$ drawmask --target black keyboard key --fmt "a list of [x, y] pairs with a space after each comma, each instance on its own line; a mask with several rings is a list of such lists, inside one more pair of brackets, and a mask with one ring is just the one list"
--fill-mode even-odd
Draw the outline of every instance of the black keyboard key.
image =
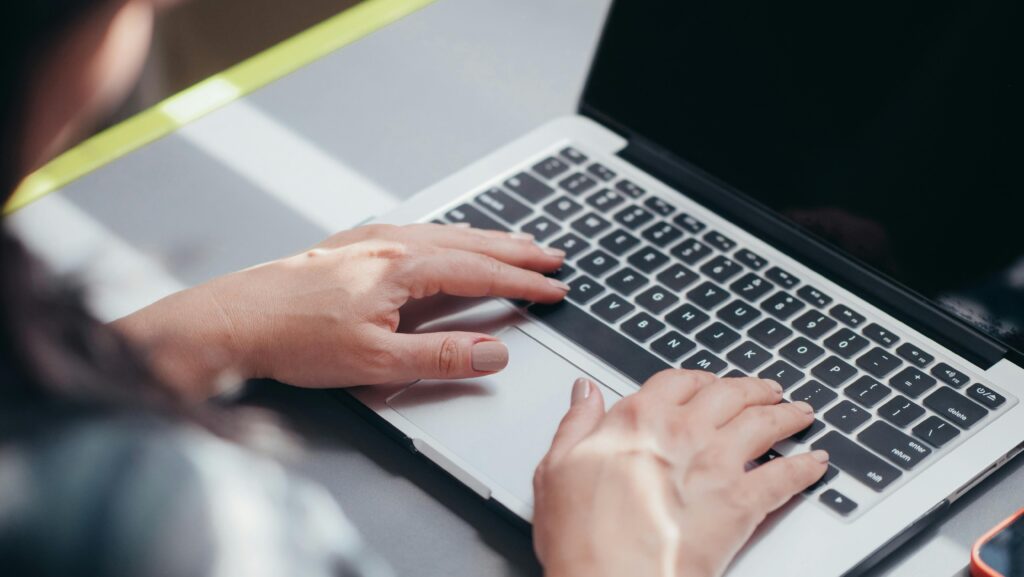
[[995, 409], [1002, 405], [1007, 400], [1004, 396], [988, 387], [978, 383], [974, 383], [967, 388], [966, 392], [969, 397], [990, 409]]
[[640, 197], [647, 191], [629, 180], [623, 179], [616, 184], [617, 189], [630, 197], [635, 199]]
[[901, 428], [904, 428], [925, 413], [924, 409], [901, 395], [897, 395], [879, 408], [877, 412], [880, 417]]
[[577, 172], [562, 179], [559, 183], [560, 188], [574, 196], [578, 196], [592, 189], [597, 185], [597, 181], [585, 174]]
[[717, 312], [718, 317], [732, 327], [736, 329], [741, 330], [756, 319], [761, 316], [761, 312], [752, 306], [745, 302], [737, 299], [728, 304]]
[[844, 305], [839, 304], [830, 309], [830, 314], [835, 318], [841, 321], [845, 324], [853, 328], [857, 328], [866, 320], [864, 316]]
[[648, 310], [655, 314], [659, 314], [676, 303], [680, 299], [675, 294], [661, 286], [655, 285], [645, 290], [636, 297], [636, 302]]
[[782, 360], [778, 360], [773, 363], [757, 374], [760, 378], [773, 380], [777, 382], [782, 386], [784, 391], [804, 378], [805, 374], [788, 363]]
[[558, 270], [546, 275], [554, 279], [565, 281], [577, 272], [575, 268], [567, 264], [563, 264]]
[[849, 359], [860, 352], [870, 344], [867, 339], [846, 328], [842, 328], [824, 341], [825, 347], [844, 358]]
[[730, 287], [735, 293], [751, 302], [756, 302], [775, 287], [764, 279], [753, 273], [747, 273], [734, 282]]
[[734, 254], [734, 258], [743, 265], [755, 270], [759, 270], [767, 265], [767, 261], [755, 253], [747, 249], [741, 249]]
[[590, 253], [586, 256], [580, 259], [576, 264], [583, 270], [590, 273], [596, 277], [600, 277], [619, 264], [617, 259], [602, 250], [598, 249]]
[[614, 230], [599, 241], [600, 245], [615, 255], [620, 256], [631, 250], [640, 243], [639, 239], [628, 232], [623, 230]]
[[616, 294], [609, 294], [591, 306], [591, 311], [600, 318], [610, 323], [614, 323], [635, 309], [635, 306]]
[[670, 215], [675, 211], [675, 207], [666, 201], [658, 197], [653, 196], [648, 198], [644, 202], [644, 206], [645, 206], [656, 213], [664, 217]]
[[648, 283], [648, 279], [638, 272], [631, 268], [625, 267], [606, 279], [606, 283], [613, 289], [628, 296]]
[[889, 384], [894, 388], [905, 394], [911, 398], [916, 398], [936, 384], [936, 379], [924, 373], [913, 367], [908, 366], [896, 374], [890, 379]]
[[812, 373], [828, 385], [834, 387], [838, 387], [858, 373], [855, 368], [836, 356], [830, 356], [812, 369]]
[[806, 402], [812, 406], [815, 411], [819, 411], [838, 397], [838, 394], [816, 380], [811, 380], [793, 391], [790, 397], [792, 401], [801, 401]]
[[667, 322], [685, 333], [689, 333], [709, 320], [709, 316], [695, 307], [691, 304], [685, 303], [668, 314], [665, 318]]
[[929, 416], [912, 429], [912, 433], [919, 438], [936, 448], [940, 448], [958, 435], [959, 435], [959, 429], [936, 416]]
[[741, 272], [741, 266], [727, 257], [719, 255], [705, 263], [699, 270], [713, 280], [720, 283], [724, 283]]
[[870, 419], [870, 413], [866, 410], [849, 401], [843, 400], [824, 414], [823, 418], [828, 423], [841, 431], [848, 434], [855, 430]]
[[555, 157], [549, 157], [536, 164], [532, 167], [535, 172], [547, 179], [552, 179], [568, 171], [570, 167], [562, 160]]
[[593, 279], [585, 275], [581, 275], [569, 283], [570, 287], [567, 297], [581, 304], [585, 304], [606, 290], [605, 288]]
[[890, 347], [896, 344], [900, 339], [900, 338], [876, 323], [871, 323], [863, 328], [862, 333], [875, 342], [885, 347]]
[[658, 274], [658, 280], [670, 289], [677, 292], [681, 291], [696, 281], [699, 277], [698, 275], [681, 264], [675, 263], [670, 266], [662, 272]]
[[923, 400], [924, 405], [933, 411], [962, 428], [968, 428], [987, 415], [988, 410], [976, 403], [968, 399], [951, 388], [942, 386]]
[[692, 265], [709, 256], [712, 252], [710, 248], [699, 241], [695, 239], [689, 239], [682, 242], [671, 249], [670, 254], [688, 264]]
[[611, 223], [596, 213], [589, 213], [574, 221], [570, 226], [586, 238], [594, 238], [610, 227]]
[[711, 310], [729, 298], [729, 293], [709, 281], [705, 281], [685, 294], [689, 300], [706, 310]]
[[635, 230], [645, 225], [654, 219], [654, 215], [650, 212], [638, 206], [628, 206], [615, 214], [614, 219], [631, 230]]
[[845, 395], [868, 408], [872, 408], [891, 393], [891, 389], [881, 383], [866, 375], [862, 375], [845, 389]]
[[697, 342], [707, 347], [716, 353], [720, 353], [740, 339], [740, 335], [720, 322], [714, 322], [699, 332], [696, 336]]
[[450, 210], [445, 214], [445, 218], [452, 223], [467, 223], [476, 228], [509, 232], [509, 228], [483, 213], [482, 211], [468, 204], [463, 204], [458, 207]]
[[772, 315], [781, 320], [787, 320], [806, 306], [805, 304], [784, 291], [780, 290], [767, 299], [761, 304], [761, 308]]
[[679, 360], [685, 354], [697, 346], [696, 344], [679, 333], [675, 331], [669, 331], [651, 343], [650, 348], [670, 361], [674, 362]]
[[792, 330], [782, 325], [773, 319], [766, 318], [753, 327], [748, 332], [748, 336], [766, 347], [773, 348], [793, 334]]
[[487, 191], [477, 196], [476, 201], [495, 215], [509, 223], [515, 224], [521, 221], [531, 214], [532, 210], [524, 204], [503, 191], [495, 188]]
[[727, 363], [708, 351], [701, 350], [687, 359], [681, 364], [681, 368], [695, 370], [701, 370], [717, 374], [724, 370], [727, 366]]
[[758, 465], [762, 465], [774, 460], [782, 457], [782, 454], [778, 452], [773, 449], [769, 449], [768, 451], [754, 460], [754, 463]]
[[737, 369], [733, 369], [722, 376], [725, 378], [744, 378], [748, 376], [746, 373]]
[[685, 230], [693, 234], [696, 234], [702, 231], [707, 226], [705, 224], [687, 213], [681, 213], [673, 218], [673, 222]]
[[770, 281], [785, 288], [792, 288], [799, 284], [799, 279], [786, 271], [777, 267], [771, 267], [765, 274], [766, 278]]
[[812, 424], [791, 436], [789, 439], [797, 443], [803, 443], [809, 440], [815, 436], [825, 428], [825, 426], [823, 422], [817, 419], [815, 419]]
[[587, 161], [588, 157], [581, 152], [576, 149], [572, 147], [567, 147], [561, 151], [561, 155], [565, 158], [571, 162], [575, 164], [581, 164]]
[[651, 273], [658, 269], [669, 261], [669, 257], [663, 253], [654, 248], [649, 246], [645, 246], [631, 255], [628, 260], [631, 264], [643, 272], [647, 273]]
[[603, 213], [605, 213], [617, 207], [626, 201], [624, 197], [618, 193], [609, 189], [602, 189], [587, 198], [586, 201], [587, 204]]
[[722, 234], [716, 231], [710, 231], [703, 236], [704, 241], [719, 250], [727, 252], [733, 249], [737, 245], [734, 241]]
[[728, 353], [727, 359], [735, 365], [747, 373], [751, 373], [758, 368], [766, 363], [771, 359], [772, 355], [767, 351], [753, 342], [747, 341], [738, 346]]
[[825, 350], [814, 343], [803, 337], [799, 337], [790, 342], [779, 351], [780, 355], [801, 368], [805, 368], [824, 354]]
[[567, 197], [563, 196], [550, 202], [543, 207], [546, 212], [558, 220], [564, 221], [568, 219], [579, 212], [583, 209], [582, 205]]
[[561, 230], [562, 227], [546, 216], [540, 216], [521, 226], [521, 231], [527, 233], [532, 234], [537, 241], [542, 242], [546, 240]]
[[532, 203], [538, 203], [545, 199], [554, 193], [554, 189], [536, 178], [526, 173], [519, 173], [519, 174], [506, 180], [504, 186], [518, 195], [522, 198]]
[[837, 322], [816, 310], [810, 309], [793, 321], [792, 326], [798, 331], [812, 339], [818, 340], [827, 333], [837, 326]]
[[831, 463], [875, 491], [880, 492], [899, 477], [903, 472], [890, 465], [864, 448], [835, 431], [831, 431], [812, 444], [812, 449], [822, 449], [829, 453]]
[[587, 171], [592, 175], [603, 181], [610, 181], [616, 177], [616, 173], [610, 169], [599, 163], [593, 163], [588, 167]]
[[882, 421], [875, 421], [858, 434], [857, 438], [862, 444], [880, 454], [891, 462], [906, 470], [910, 470], [931, 453], [924, 443], [905, 434]]
[[644, 312], [639, 312], [621, 325], [622, 331], [628, 335], [643, 343], [665, 328], [665, 324]]
[[857, 508], [857, 503], [841, 493], [833, 489], [830, 489], [820, 494], [819, 501], [835, 512], [843, 516], [847, 516]]
[[575, 234], [573, 233], [568, 233], [551, 243], [551, 247], [562, 250], [566, 253], [566, 259], [573, 258], [581, 252], [589, 248], [590, 244]]
[[968, 383], [969, 379], [964, 373], [956, 369], [945, 363], [941, 362], [932, 367], [930, 373], [945, 383], [958, 389]]
[[903, 363], [893, 354], [878, 347], [875, 347], [867, 353], [859, 357], [856, 362], [857, 366], [861, 368], [877, 378], [881, 378], [887, 375], [897, 368]]
[[803, 285], [797, 292], [797, 296], [799, 297], [813, 306], [820, 308], [824, 308], [831, 303], [833, 299], [812, 286], [808, 285]]
[[834, 478], [840, 472], [837, 468], [830, 464], [827, 467], [826, 471], [820, 479], [804, 490], [804, 494], [809, 494], [814, 492], [824, 486]]
[[898, 347], [896, 351], [897, 355], [912, 364], [920, 368], [925, 367], [934, 361], [934, 357], [909, 343], [904, 343]]
[[664, 247], [672, 243], [681, 238], [683, 233], [677, 228], [665, 222], [660, 222], [655, 224], [643, 231], [642, 236], [649, 241], [659, 247]]
[[541, 321], [590, 352], [638, 383], [641, 384], [654, 374], [670, 367], [665, 362], [589, 314], [569, 302], [564, 301], [551, 305], [532, 305], [529, 310]]

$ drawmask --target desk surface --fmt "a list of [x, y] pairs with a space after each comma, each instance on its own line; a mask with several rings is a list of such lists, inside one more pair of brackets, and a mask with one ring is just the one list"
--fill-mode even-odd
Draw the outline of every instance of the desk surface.
[[[552, 117], [573, 112], [609, 0], [439, 0], [433, 4], [71, 184], [16, 213], [11, 220], [31, 246], [61, 272], [76, 272], [92, 290], [92, 302], [102, 318], [113, 319], [178, 289], [236, 269], [302, 249], [335, 230], [358, 224]], [[270, 383], [257, 384], [245, 401], [275, 410], [309, 441], [309, 452], [296, 458], [294, 466], [327, 486], [370, 541], [402, 575], [539, 575], [528, 537], [485, 507], [472, 493], [385, 436], [326, 392], [297, 390]], [[945, 521], [892, 556], [880, 575], [961, 575], [971, 540], [1024, 502], [1024, 471], [1019, 461], [1007, 467], [955, 505]]]

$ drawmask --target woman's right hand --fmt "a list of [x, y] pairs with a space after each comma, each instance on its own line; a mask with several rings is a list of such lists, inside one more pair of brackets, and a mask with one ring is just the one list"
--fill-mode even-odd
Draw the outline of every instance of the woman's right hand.
[[774, 460], [748, 471], [745, 464], [766, 452], [773, 444], [809, 426], [813, 420], [812, 408], [804, 402], [782, 403], [782, 390], [775, 382], [751, 378], [720, 378], [705, 372], [670, 370], [655, 374], [638, 392], [621, 400], [606, 414], [598, 386], [584, 378], [574, 384], [571, 407], [560, 425], [551, 448], [537, 470], [535, 480], [534, 543], [547, 577], [644, 575], [662, 577], [719, 577], [765, 516], [824, 475], [829, 455], [820, 450]]

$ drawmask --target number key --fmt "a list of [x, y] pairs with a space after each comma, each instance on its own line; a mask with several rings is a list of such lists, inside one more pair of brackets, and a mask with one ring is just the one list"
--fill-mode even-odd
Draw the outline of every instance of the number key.
[[847, 359], [857, 354], [870, 344], [867, 339], [846, 328], [842, 328], [824, 341], [825, 346], [832, 351]]
[[801, 309], [805, 307], [805, 304], [784, 291], [780, 290], [763, 302], [761, 308], [781, 320], [786, 320]]
[[774, 288], [772, 284], [757, 275], [753, 273], [747, 273], [734, 282], [730, 287], [737, 294], [751, 302], [755, 302]]
[[795, 329], [813, 339], [818, 339], [837, 325], [837, 322], [817, 311], [812, 309], [799, 316], [792, 324]]

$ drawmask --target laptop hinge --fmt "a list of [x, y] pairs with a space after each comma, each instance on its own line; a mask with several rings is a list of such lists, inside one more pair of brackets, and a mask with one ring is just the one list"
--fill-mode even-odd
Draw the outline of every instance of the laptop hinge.
[[985, 371], [1008, 354], [1006, 347], [937, 307], [934, 303], [893, 282], [863, 263], [815, 239], [765, 206], [680, 159], [666, 150], [636, 135], [631, 135], [628, 146], [618, 153], [624, 159], [743, 227], [822, 275], [834, 281], [981, 368]]

